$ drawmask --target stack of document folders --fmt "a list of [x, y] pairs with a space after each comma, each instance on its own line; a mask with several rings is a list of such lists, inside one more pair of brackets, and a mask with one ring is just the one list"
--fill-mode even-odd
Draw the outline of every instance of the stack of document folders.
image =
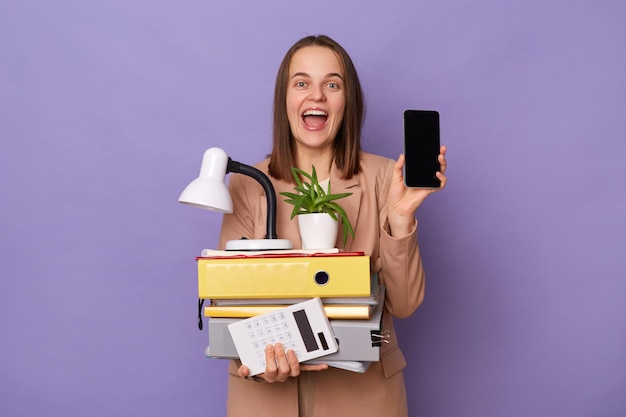
[[364, 373], [371, 362], [379, 360], [379, 350], [387, 336], [381, 327], [385, 290], [378, 282], [377, 275], [370, 272], [370, 257], [360, 252], [349, 252], [308, 250], [247, 251], [243, 252], [211, 250], [205, 249], [197, 259], [198, 273], [198, 288], [201, 313], [208, 321], [209, 344], [205, 354], [212, 358], [239, 358], [256, 373], [261, 373], [265, 366], [264, 346], [282, 342], [286, 349], [293, 348], [302, 363], [325, 363], [331, 366]]

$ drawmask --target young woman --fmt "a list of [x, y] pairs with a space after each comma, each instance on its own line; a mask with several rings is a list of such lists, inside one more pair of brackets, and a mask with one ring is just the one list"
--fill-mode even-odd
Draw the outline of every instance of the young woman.
[[[229, 368], [228, 416], [280, 417], [309, 416], [407, 416], [406, 394], [402, 370], [407, 365], [397, 342], [391, 317], [409, 317], [421, 303], [424, 295], [424, 275], [417, 240], [416, 210], [433, 190], [406, 188], [403, 182], [403, 154], [396, 161], [364, 152], [360, 149], [360, 136], [364, 113], [363, 95], [356, 70], [346, 51], [332, 39], [323, 35], [302, 38], [291, 47], [280, 66], [275, 87], [273, 148], [270, 157], [255, 166], [269, 176], [277, 193], [294, 190], [290, 167], [295, 166], [309, 172], [314, 164], [320, 180], [329, 179], [333, 193], [352, 192], [351, 196], [341, 200], [355, 230], [355, 239], [349, 238], [343, 250], [361, 251], [370, 256], [372, 272], [378, 273], [379, 280], [386, 288], [383, 328], [391, 333], [390, 343], [382, 345], [380, 361], [372, 363], [366, 372], [362, 374], [321, 365], [300, 365], [292, 351], [285, 351], [280, 344], [266, 347], [267, 367], [265, 373], [249, 379], [249, 369], [237, 361], [232, 361]], [[266, 201], [262, 188], [251, 177], [231, 175], [229, 186], [233, 201], [234, 213], [224, 215], [219, 246], [224, 247], [226, 241], [241, 238], [261, 238], [265, 236]], [[281, 239], [289, 239], [296, 248], [301, 246], [297, 220], [290, 220], [291, 206], [278, 198], [277, 207], [277, 233]], [[443, 188], [446, 183], [445, 147], [441, 147], [439, 159], [441, 170], [437, 175]]]

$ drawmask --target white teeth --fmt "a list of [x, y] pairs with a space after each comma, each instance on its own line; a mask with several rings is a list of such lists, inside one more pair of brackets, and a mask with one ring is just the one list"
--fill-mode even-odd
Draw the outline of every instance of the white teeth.
[[325, 111], [319, 110], [306, 110], [308, 111], [304, 112], [303, 116], [327, 116], [327, 114]]

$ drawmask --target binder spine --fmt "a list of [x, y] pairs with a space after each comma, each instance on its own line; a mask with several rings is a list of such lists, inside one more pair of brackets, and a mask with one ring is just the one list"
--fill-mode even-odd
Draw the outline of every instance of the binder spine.
[[[335, 353], [321, 357], [320, 361], [334, 361], [338, 360], [379, 362], [380, 352], [380, 347], [371, 342], [372, 333], [381, 333], [377, 323], [350, 320], [330, 321], [330, 324], [340, 349]], [[217, 358], [238, 358], [237, 350], [228, 330], [228, 325], [241, 319], [227, 318], [210, 318], [208, 322], [209, 344], [207, 356]]]
[[234, 259], [198, 258], [198, 284], [199, 298], [209, 299], [246, 298], [343, 297], [357, 297], [368, 296], [371, 290], [370, 259], [368, 255], [354, 256], [288, 257], [282, 258], [240, 258]]

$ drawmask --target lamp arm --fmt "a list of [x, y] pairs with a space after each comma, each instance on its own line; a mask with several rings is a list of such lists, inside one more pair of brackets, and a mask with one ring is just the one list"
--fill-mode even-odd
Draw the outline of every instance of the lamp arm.
[[233, 160], [229, 156], [226, 173], [239, 173], [251, 177], [261, 184], [265, 192], [267, 200], [266, 238], [267, 239], [277, 239], [276, 228], [276, 195], [275, 190], [268, 176], [256, 168]]

